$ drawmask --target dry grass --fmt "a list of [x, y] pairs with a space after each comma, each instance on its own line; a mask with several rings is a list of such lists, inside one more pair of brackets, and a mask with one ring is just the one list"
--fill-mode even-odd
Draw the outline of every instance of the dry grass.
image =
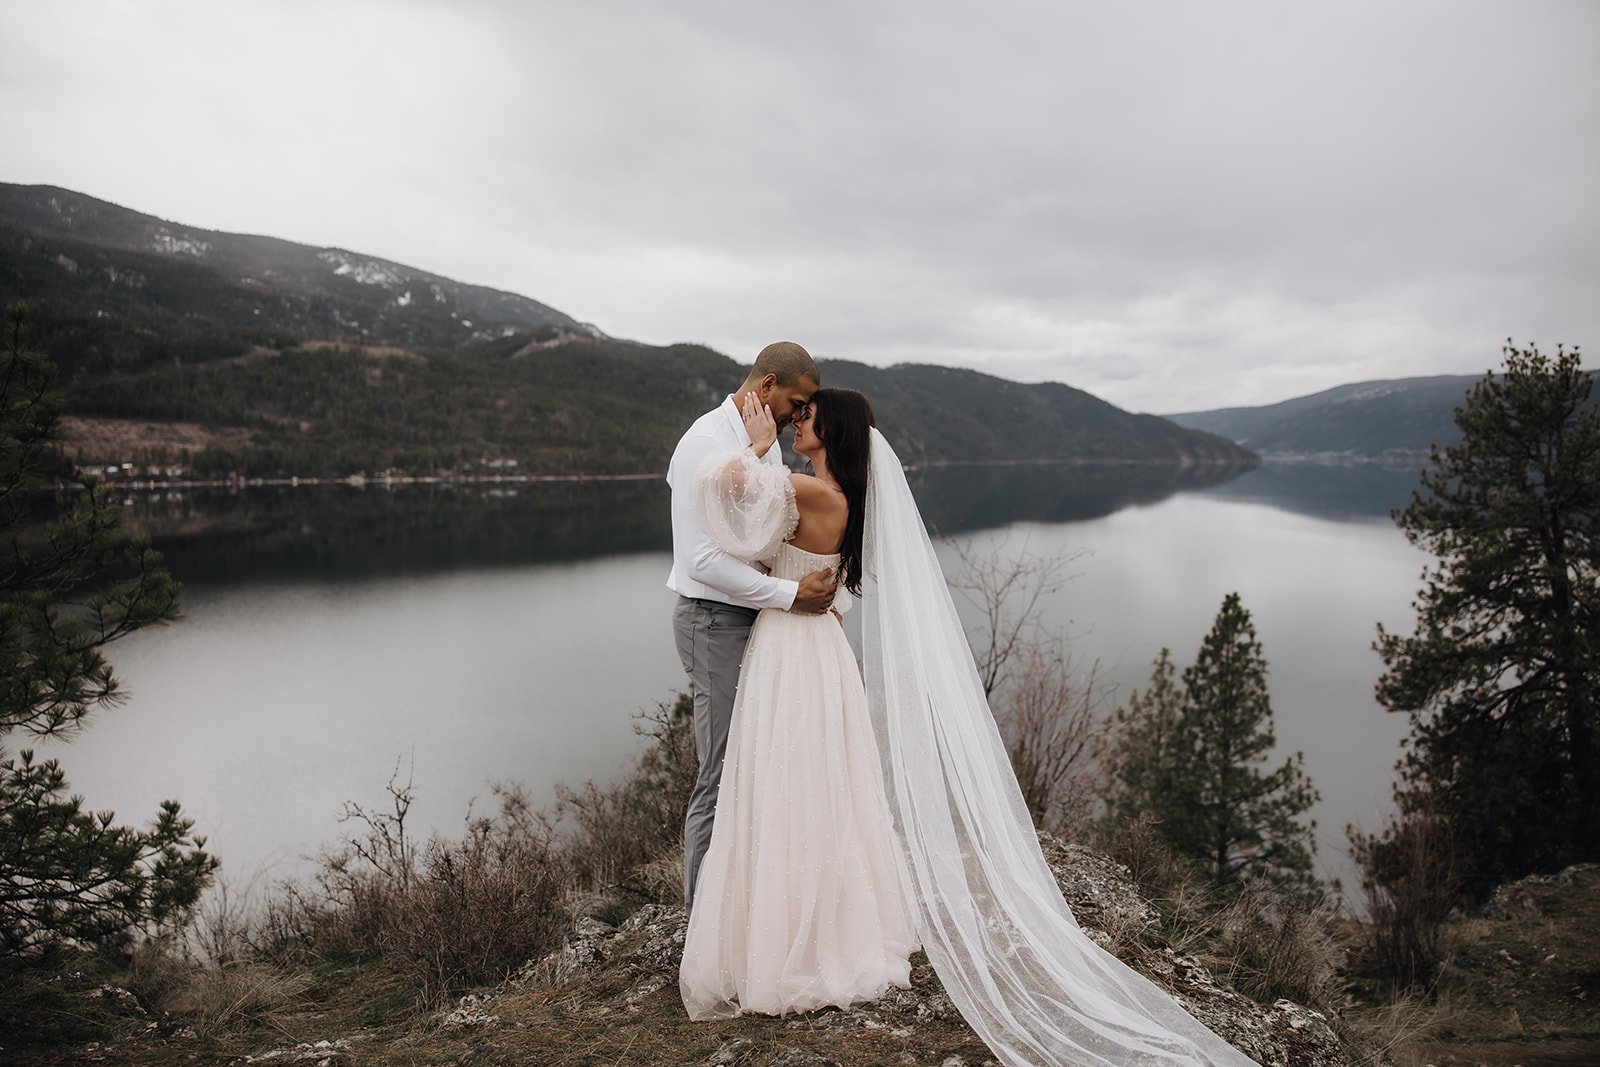
[[1280, 998], [1323, 1008], [1335, 1007], [1343, 1003], [1345, 982], [1341, 972], [1347, 952], [1338, 932], [1339, 910], [1331, 900], [1312, 900], [1285, 894], [1263, 885], [1248, 884], [1221, 907], [1214, 918], [1222, 933], [1213, 952], [1229, 961], [1224, 977], [1236, 990], [1256, 1000], [1269, 1003]]
[[1336, 1030], [1352, 1057], [1361, 1063], [1380, 1064], [1392, 1062], [1398, 1067], [1422, 1067], [1417, 1058], [1429, 1043], [1452, 1028], [1461, 1013], [1446, 998], [1440, 999], [1413, 993], [1400, 993], [1375, 1004], [1345, 1011], [1336, 1021]]
[[[1178, 856], [1164, 843], [1153, 820], [1145, 816], [1117, 827], [1104, 844], [1105, 854], [1129, 868], [1136, 883], [1162, 916], [1160, 938], [1181, 953], [1198, 955], [1210, 961], [1216, 977], [1243, 994], [1263, 1003], [1286, 998], [1333, 1016], [1348, 1003], [1344, 966], [1348, 956], [1348, 940], [1335, 898], [1309, 896], [1294, 886], [1286, 888], [1259, 882], [1219, 886], [1210, 882], [1195, 865]], [[1149, 935], [1133, 929], [1128, 934], [1136, 943]]]
[[230, 1033], [247, 1024], [275, 1025], [277, 1017], [304, 1006], [304, 996], [315, 982], [308, 972], [281, 968], [264, 962], [241, 962], [219, 967], [196, 968], [188, 981], [168, 994], [160, 1004], [161, 1010], [185, 1016], [195, 1031], [204, 1034]]

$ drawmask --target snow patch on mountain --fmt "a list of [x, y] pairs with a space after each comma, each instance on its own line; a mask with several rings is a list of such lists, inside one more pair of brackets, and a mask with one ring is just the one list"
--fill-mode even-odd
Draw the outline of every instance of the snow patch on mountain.
[[209, 242], [175, 235], [164, 229], [160, 229], [151, 235], [151, 243], [155, 251], [167, 254], [184, 254], [203, 259], [212, 247]]
[[358, 283], [388, 288], [403, 284], [407, 279], [395, 270], [393, 266], [378, 260], [357, 258], [338, 249], [327, 249], [317, 254], [318, 258], [333, 267], [334, 276], [349, 276]]

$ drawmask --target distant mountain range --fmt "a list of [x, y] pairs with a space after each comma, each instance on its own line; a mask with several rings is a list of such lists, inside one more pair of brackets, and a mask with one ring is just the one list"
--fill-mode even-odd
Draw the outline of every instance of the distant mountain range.
[[1175, 424], [1224, 437], [1269, 459], [1306, 459], [1330, 462], [1383, 462], [1409, 465], [1426, 459], [1433, 445], [1443, 448], [1460, 440], [1452, 417], [1482, 375], [1409, 378], [1351, 384], [1270, 405], [1182, 413], [1165, 416]]
[[[599, 329], [527, 297], [463, 283], [359, 252], [195, 229], [59, 188], [0, 184], [0, 302], [29, 305], [35, 342], [57, 362], [67, 399], [69, 460], [183, 463], [198, 474], [313, 475], [400, 468], [413, 473], [514, 469], [527, 473], [660, 473], [682, 428], [738, 384], [748, 365], [699, 345], [650, 346], [609, 338]], [[873, 399], [881, 425], [907, 461], [919, 464], [1060, 462], [1159, 464], [1223, 476], [1256, 463], [1254, 454], [1220, 437], [1121, 409], [1061, 384], [1025, 385], [970, 371], [920, 365], [881, 369], [843, 362], [823, 362], [825, 384], [859, 387]]]

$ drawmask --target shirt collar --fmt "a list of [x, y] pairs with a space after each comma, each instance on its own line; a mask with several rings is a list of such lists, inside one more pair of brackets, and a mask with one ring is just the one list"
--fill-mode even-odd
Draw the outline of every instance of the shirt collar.
[[733, 394], [729, 394], [725, 399], [721, 407], [729, 419], [742, 446], [749, 447], [752, 443]]

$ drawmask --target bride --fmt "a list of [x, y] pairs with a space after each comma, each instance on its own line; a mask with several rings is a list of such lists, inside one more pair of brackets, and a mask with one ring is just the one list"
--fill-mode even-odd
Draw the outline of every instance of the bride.
[[[763, 610], [752, 627], [740, 674], [710, 844], [700, 870], [680, 974], [680, 988], [691, 1019], [709, 1019], [750, 1011], [779, 1014], [874, 999], [892, 985], [909, 986], [909, 955], [918, 946], [899, 881], [878, 753], [853, 652], [836, 617]], [[859, 592], [871, 407], [859, 392], [822, 389], [795, 419], [795, 450], [812, 461], [814, 476], [790, 475], [786, 468], [758, 461], [777, 440], [771, 411], [747, 393], [742, 412], [752, 447], [709, 457], [696, 474], [695, 497], [702, 521], [718, 546], [743, 559], [768, 561], [774, 576], [794, 578], [836, 567], [841, 587]]]
[[1098, 947], [1080, 930], [1046, 865], [948, 591], [898, 458], [876, 428], [867, 398], [850, 390], [823, 389], [796, 424], [795, 450], [811, 459], [816, 476], [802, 476], [756, 461], [777, 439], [772, 414], [748, 397], [743, 414], [753, 447], [708, 458], [695, 475], [696, 505], [714, 541], [733, 556], [768, 562], [778, 575], [807, 573], [838, 562], [842, 585], [863, 595], [864, 685], [836, 620], [763, 609], [754, 626], [742, 667], [710, 847], [702, 866], [680, 972], [680, 988], [691, 1019], [709, 1019], [747, 1012], [778, 1014], [867, 1001], [908, 980], [907, 958], [919, 942], [965, 1020], [1007, 1067], [1249, 1066], [1253, 1062], [1196, 1021], [1161, 989]]

